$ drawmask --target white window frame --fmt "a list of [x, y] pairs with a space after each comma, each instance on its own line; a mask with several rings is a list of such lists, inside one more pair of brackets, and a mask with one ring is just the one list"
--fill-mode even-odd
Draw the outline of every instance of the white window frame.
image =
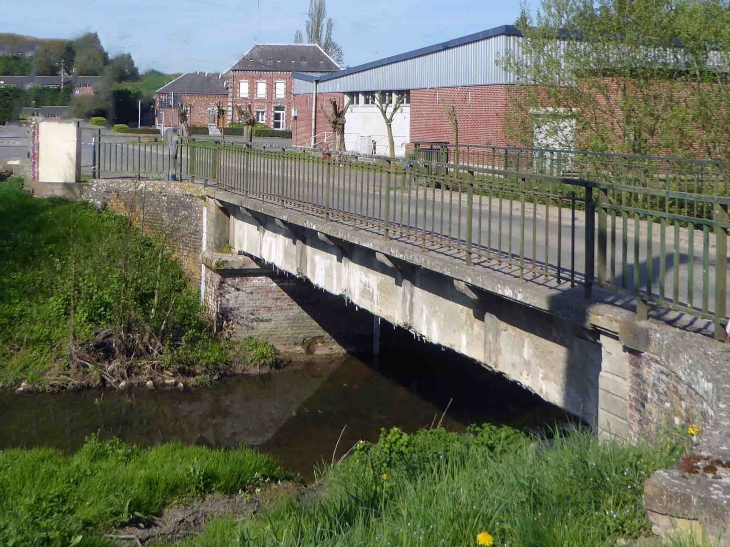
[[[286, 97], [286, 81], [284, 80], [278, 80], [274, 82], [274, 98], [277, 99], [285, 99]], [[282, 94], [280, 96], [278, 92], [278, 90], [279, 92], [279, 85], [283, 86]]]
[[[266, 125], [267, 111], [266, 109], [256, 109], [255, 111], [255, 115], [257, 123], [260, 123]], [[259, 113], [263, 113], [263, 119], [259, 119]]]
[[[272, 114], [272, 129], [286, 130], [286, 107], [278, 105], [274, 107]], [[281, 127], [277, 128], [276, 125], [276, 116], [277, 112], [281, 112], [282, 116], [281, 117]], [[277, 110], [277, 108], [280, 109], [282, 110]]]
[[[265, 99], [267, 98], [268, 90], [267, 82], [264, 80], [257, 80], [256, 83], [255, 98], [258, 99]], [[260, 90], [262, 84], [263, 86], [263, 94], [260, 94]]]
[[239, 98], [249, 98], [249, 94], [250, 90], [249, 87], [249, 81], [247, 80], [242, 80], [240, 81], [239, 82]]

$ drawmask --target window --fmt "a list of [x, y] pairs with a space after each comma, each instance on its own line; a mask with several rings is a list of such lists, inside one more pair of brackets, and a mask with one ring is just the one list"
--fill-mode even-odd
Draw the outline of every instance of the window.
[[285, 106], [275, 106], [273, 113], [273, 128], [282, 130], [285, 129]]
[[405, 97], [403, 99], [402, 105], [410, 105], [410, 91], [402, 91], [398, 93], [399, 97], [401, 96]]
[[266, 110], [256, 110], [255, 114], [256, 116], [256, 120], [257, 122], [262, 124], [266, 124]]
[[364, 100], [363, 104], [368, 105], [372, 105], [376, 104], [375, 99], [375, 94], [373, 93], [365, 93], [363, 99], [364, 97]]
[[389, 91], [382, 91], [379, 98], [381, 100], [383, 105], [389, 105], [393, 103], [393, 92]]
[[247, 81], [240, 81], [239, 84], [239, 98], [248, 98], [249, 96], [249, 82]]
[[264, 81], [257, 81], [256, 84], [256, 98], [266, 98], [267, 96], [267, 83]]
[[274, 97], [278, 99], [282, 99], [285, 98], [285, 94], [286, 82], [284, 81], [276, 81], [275, 84], [275, 92]]
[[360, 103], [360, 94], [358, 93], [349, 93], [348, 96], [348, 101], [349, 99], [351, 105], [359, 105]]

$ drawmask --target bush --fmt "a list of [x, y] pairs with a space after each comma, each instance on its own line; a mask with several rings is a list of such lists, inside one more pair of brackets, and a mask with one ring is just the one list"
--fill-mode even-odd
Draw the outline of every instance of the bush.
[[249, 364], [259, 367], [263, 366], [266, 367], [271, 368], [275, 366], [278, 358], [278, 353], [275, 347], [270, 343], [254, 338], [249, 338], [244, 341], [244, 349], [249, 353], [248, 360]]
[[[160, 132], [158, 129], [149, 127], [131, 128], [128, 127], [124, 130], [124, 124], [118, 124], [113, 131], [120, 133], [128, 134], [149, 135], [158, 135], [159, 137]], [[119, 130], [115, 129], [119, 127]]]
[[188, 128], [190, 136], [191, 135], [207, 135], [209, 134], [209, 130], [207, 126], [191, 126]]
[[106, 126], [107, 124], [107, 120], [103, 117], [95, 116], [90, 119], [90, 125], [95, 126]]
[[129, 132], [130, 129], [128, 125], [124, 124], [115, 124], [112, 129], [113, 132], [118, 133], [125, 133]]
[[292, 138], [292, 132], [287, 130], [277, 130], [269, 128], [265, 126], [256, 126], [254, 129], [254, 135], [260, 137], [264, 137], [283, 138], [288, 139]]
[[16, 87], [0, 87], [0, 123], [17, 120], [21, 112], [26, 93], [24, 89]]

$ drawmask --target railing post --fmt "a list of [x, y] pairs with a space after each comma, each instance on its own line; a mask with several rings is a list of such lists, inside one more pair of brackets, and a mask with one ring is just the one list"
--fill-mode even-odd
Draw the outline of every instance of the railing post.
[[385, 209], [384, 214], [384, 239], [389, 240], [390, 206], [390, 188], [392, 181], [394, 163], [393, 159], [388, 159], [388, 174], [386, 180], [386, 184], [382, 186], [385, 192], [384, 201], [383, 199]]
[[97, 173], [97, 136], [92, 134], [92, 179], [98, 178]]
[[585, 188], [585, 274], [584, 297], [588, 300], [592, 298], [592, 291], [594, 279], [595, 257], [595, 225], [596, 221], [595, 214], [595, 205], [593, 199], [593, 188], [587, 185]]
[[140, 181], [141, 179], [141, 137], [138, 137], [137, 158], [137, 180]]
[[607, 233], [608, 229], [607, 222], [607, 212], [604, 206], [608, 204], [608, 194], [606, 189], [600, 188], [597, 192], [597, 220], [598, 224], [597, 245], [597, 278], [599, 285], [604, 284], [606, 280], [607, 272]]
[[214, 154], [213, 178], [217, 185], [218, 183], [219, 172], [220, 152], [220, 141], [215, 141]]
[[472, 250], [473, 228], [473, 198], [474, 176], [474, 171], [467, 171], [467, 187], [466, 234], [466, 243], [465, 247], [466, 255], [466, 265], [472, 265]]
[[325, 158], [325, 221], [329, 222], [330, 218], [330, 207], [332, 178], [331, 173], [331, 157], [328, 153]]
[[197, 166], [196, 161], [197, 161], [195, 144], [193, 140], [188, 139], [188, 149], [189, 171], [191, 183], [195, 183], [195, 176], [197, 173]]
[[[725, 340], [725, 331], [722, 325], [721, 321], [727, 317], [727, 286], [728, 230], [725, 228], [716, 224], [714, 228], [716, 236], [715, 291], [715, 338], [719, 340]], [[714, 222], [727, 224], [729, 222], [728, 207], [729, 206], [717, 203], [714, 206]]]

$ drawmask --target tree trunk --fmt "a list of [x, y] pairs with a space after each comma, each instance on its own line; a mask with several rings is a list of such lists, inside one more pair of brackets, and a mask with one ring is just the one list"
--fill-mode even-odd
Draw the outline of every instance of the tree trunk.
[[246, 142], [252, 142], [253, 138], [253, 127], [249, 125], [245, 125], [244, 128], [244, 132], [243, 134], [245, 143]]
[[395, 147], [392, 127], [392, 123], [387, 123], [386, 121], [386, 125], [389, 147], [390, 158], [395, 158]]

